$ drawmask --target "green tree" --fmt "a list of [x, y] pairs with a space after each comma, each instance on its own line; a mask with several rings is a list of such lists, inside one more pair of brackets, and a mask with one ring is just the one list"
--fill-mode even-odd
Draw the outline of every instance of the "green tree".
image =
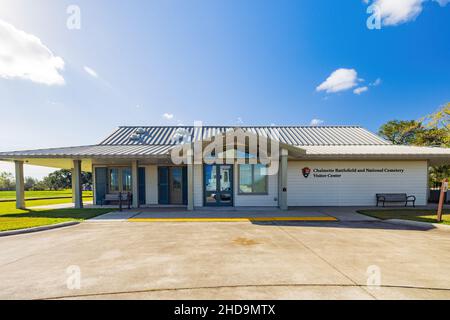
[[449, 102], [434, 113], [425, 117], [422, 121], [425, 123], [425, 127], [430, 130], [434, 130], [434, 134], [438, 135], [440, 140], [439, 141], [441, 146], [450, 147], [450, 102]]
[[379, 135], [386, 139], [394, 144], [398, 145], [413, 144], [416, 138], [417, 134], [423, 130], [421, 123], [414, 120], [406, 121], [392, 120], [381, 126], [379, 130]]
[[[398, 144], [422, 146], [443, 147], [450, 147], [450, 103], [448, 103], [434, 113], [423, 118], [417, 121], [412, 120], [408, 121], [400, 121], [396, 120], [388, 122], [381, 127], [379, 131], [380, 135], [394, 144]], [[429, 168], [430, 186], [438, 185], [444, 178], [450, 178], [450, 165], [444, 165], [442, 166], [433, 166]]]
[[[72, 175], [71, 170], [63, 169], [51, 173], [46, 177], [44, 178], [42, 182], [39, 186], [39, 188], [45, 187], [50, 190], [54, 190], [71, 189], [72, 185]], [[81, 172], [81, 184], [84, 186], [92, 186], [92, 174], [87, 172]]]
[[46, 177], [43, 180], [45, 184], [51, 190], [55, 190], [70, 189], [71, 187], [71, 171], [69, 170], [63, 169], [51, 173]]
[[7, 172], [0, 172], [0, 190], [3, 191], [10, 191], [15, 189], [15, 180], [12, 174]]
[[24, 188], [26, 191], [33, 190], [35, 185], [37, 184], [38, 180], [31, 177], [26, 177], [24, 180]]

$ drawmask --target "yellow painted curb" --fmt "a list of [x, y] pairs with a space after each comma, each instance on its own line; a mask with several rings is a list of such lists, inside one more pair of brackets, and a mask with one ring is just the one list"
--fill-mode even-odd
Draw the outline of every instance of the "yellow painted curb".
[[331, 217], [263, 217], [259, 218], [132, 218], [127, 221], [134, 222], [241, 222], [258, 221], [262, 222], [279, 221], [307, 221], [311, 222], [318, 221], [316, 222], [329, 221], [338, 221], [338, 219]]

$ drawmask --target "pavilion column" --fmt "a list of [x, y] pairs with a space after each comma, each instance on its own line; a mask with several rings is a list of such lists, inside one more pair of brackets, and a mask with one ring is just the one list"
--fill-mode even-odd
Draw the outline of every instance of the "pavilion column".
[[279, 176], [279, 206], [281, 210], [288, 210], [287, 199], [287, 180], [288, 174], [287, 176], [288, 162], [288, 150], [282, 148], [281, 153], [280, 161]]
[[74, 201], [74, 207], [78, 209], [84, 208], [83, 207], [82, 193], [81, 176], [81, 160], [74, 160], [73, 163], [74, 169], [73, 167], [72, 176], [72, 186], [73, 188], [72, 193]]
[[188, 211], [193, 211], [194, 209], [194, 168], [193, 153], [191, 148], [187, 152], [187, 185], [188, 183], [187, 190], [187, 195], [188, 197], [187, 202], [187, 207]]
[[139, 171], [139, 165], [137, 160], [133, 160], [135, 161], [132, 161], [131, 173], [132, 177], [131, 176], [132, 184], [132, 199], [133, 199], [132, 203], [132, 207], [134, 208], [138, 208], [139, 206]]
[[72, 179], [71, 180], [72, 196], [72, 203], [75, 203], [75, 193], [72, 191], [76, 189], [75, 184], [75, 178], [74, 180], [75, 173], [74, 169], [71, 169], [71, 175]]
[[19, 209], [25, 209], [25, 205], [24, 184], [24, 162], [22, 161], [15, 161], [15, 171], [16, 193], [16, 208]]

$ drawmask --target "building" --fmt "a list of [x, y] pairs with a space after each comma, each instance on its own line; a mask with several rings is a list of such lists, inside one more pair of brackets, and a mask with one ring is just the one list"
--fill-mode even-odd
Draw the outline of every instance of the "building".
[[190, 126], [182, 127], [128, 127], [120, 127], [98, 145], [8, 152], [0, 152], [0, 160], [16, 162], [17, 207], [24, 207], [23, 182], [23, 163], [73, 170], [74, 199], [76, 207], [82, 207], [80, 179], [80, 171], [93, 172], [94, 186], [94, 202], [99, 205], [108, 193], [130, 192], [133, 196], [133, 207], [146, 206], [186, 206], [189, 210], [206, 206], [257, 206], [286, 208], [296, 206], [375, 206], [375, 193], [406, 193], [417, 198], [416, 205], [426, 205], [428, 196], [428, 169], [430, 165], [450, 164], [450, 149], [393, 145], [374, 134], [358, 126], [330, 126], [308, 127], [301, 126], [237, 127]]

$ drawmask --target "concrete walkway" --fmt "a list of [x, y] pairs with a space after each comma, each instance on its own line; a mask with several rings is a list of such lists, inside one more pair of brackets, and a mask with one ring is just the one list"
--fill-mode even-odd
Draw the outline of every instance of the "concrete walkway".
[[136, 219], [161, 219], [165, 218], [172, 219], [197, 219], [250, 218], [284, 218], [288, 217], [295, 218], [316, 218], [319, 220], [326, 218], [335, 218], [341, 221], [363, 222], [366, 221], [379, 221], [377, 219], [356, 213], [357, 208], [353, 207], [344, 208], [342, 207], [313, 207], [291, 208], [287, 211], [280, 210], [277, 208], [247, 207], [249, 208], [203, 208], [192, 211], [188, 211], [184, 208], [143, 208], [130, 210], [116, 211], [102, 215], [90, 220], [95, 222], [102, 221], [124, 221], [131, 218]]
[[[74, 204], [72, 203], [62, 203], [60, 204], [47, 205], [39, 206], [27, 207], [27, 209], [34, 210], [54, 210], [59, 209], [74, 208]], [[86, 208], [92, 208], [94, 207], [92, 203], [93, 202], [84, 202], [83, 205]]]
[[[450, 263], [450, 241], [447, 233], [436, 230], [426, 231], [380, 222], [268, 223], [137, 223], [104, 221], [103, 223], [83, 223], [70, 228], [0, 238], [0, 299], [401, 299], [450, 299], [450, 279], [446, 272]], [[80, 287], [72, 285], [79, 274]], [[367, 286], [374, 283], [380, 286]]]

